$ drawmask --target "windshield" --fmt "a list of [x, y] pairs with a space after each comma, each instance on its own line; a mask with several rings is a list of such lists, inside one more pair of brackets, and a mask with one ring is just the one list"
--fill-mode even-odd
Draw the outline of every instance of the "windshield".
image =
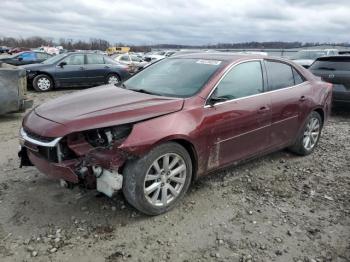
[[66, 54], [60, 54], [52, 57], [42, 62], [44, 64], [53, 64], [59, 61], [63, 58], [67, 56], [69, 54], [64, 53]]
[[294, 59], [304, 59], [309, 60], [307, 59], [314, 60], [320, 57], [328, 55], [326, 51], [322, 51], [310, 50], [308, 51], [300, 51], [295, 55]]
[[213, 60], [189, 59], [182, 59], [165, 59], [156, 63], [140, 72], [126, 81], [124, 83], [124, 87], [131, 90], [163, 96], [182, 97], [189, 97], [197, 93], [217, 70], [221, 66], [221, 61]]

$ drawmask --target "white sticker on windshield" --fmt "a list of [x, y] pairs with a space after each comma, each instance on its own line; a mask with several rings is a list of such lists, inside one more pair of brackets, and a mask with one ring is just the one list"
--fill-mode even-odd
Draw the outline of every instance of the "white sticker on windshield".
[[214, 60], [199, 60], [195, 62], [199, 64], [215, 65], [219, 65], [221, 62], [222, 61]]

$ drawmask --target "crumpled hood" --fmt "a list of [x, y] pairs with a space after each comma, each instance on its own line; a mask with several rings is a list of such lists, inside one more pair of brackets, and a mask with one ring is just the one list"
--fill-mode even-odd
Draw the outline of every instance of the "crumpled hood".
[[[180, 98], [173, 98], [150, 95], [119, 88], [112, 85], [108, 85], [86, 90], [63, 96], [43, 104], [35, 109], [35, 113], [40, 117], [65, 126], [65, 131], [60, 132], [62, 136], [74, 132], [91, 129], [118, 125], [135, 122], [167, 114], [181, 110], [183, 106], [184, 100]], [[44, 136], [51, 136], [49, 133]], [[54, 135], [57, 136], [57, 131]]]

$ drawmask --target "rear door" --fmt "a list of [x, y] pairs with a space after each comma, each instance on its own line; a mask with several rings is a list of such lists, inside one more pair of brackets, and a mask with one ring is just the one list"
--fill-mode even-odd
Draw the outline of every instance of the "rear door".
[[63, 62], [67, 63], [63, 66], [56, 65], [56, 81], [58, 81], [60, 86], [78, 86], [85, 85], [89, 82], [86, 80], [85, 63], [85, 55], [83, 54], [72, 54], [67, 57], [58, 63], [59, 64]]
[[87, 80], [89, 84], [94, 85], [101, 84], [105, 83], [107, 75], [107, 73], [110, 67], [109, 66], [105, 64], [104, 58], [102, 55], [96, 54], [86, 54], [86, 63], [85, 68], [86, 80]]
[[[208, 130], [209, 136], [208, 140], [210, 144], [207, 150], [210, 150], [208, 164], [208, 170], [212, 169], [216, 167], [226, 165], [241, 160], [265, 150], [268, 146], [269, 142], [269, 130], [271, 122], [270, 100], [268, 96], [264, 94], [264, 80], [261, 61], [256, 60], [242, 63], [234, 66], [223, 78], [219, 83], [209, 98], [204, 112], [205, 116], [203, 124]], [[223, 101], [212, 105], [207, 105], [214, 99], [219, 99]]]
[[309, 84], [297, 70], [292, 66], [290, 64], [275, 60], [265, 59], [265, 68], [267, 76], [269, 96], [271, 100], [272, 122], [270, 135], [270, 147], [281, 147], [290, 144], [296, 138], [301, 122], [305, 119], [307, 112], [307, 104], [309, 99], [307, 94], [310, 93], [311, 86]]

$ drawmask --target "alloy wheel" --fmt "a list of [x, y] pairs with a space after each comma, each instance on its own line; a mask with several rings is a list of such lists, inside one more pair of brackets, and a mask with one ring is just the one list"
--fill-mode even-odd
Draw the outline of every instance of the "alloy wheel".
[[163, 155], [154, 161], [151, 166], [148, 170], [145, 177], [144, 184], [144, 193], [145, 197], [150, 204], [154, 206], [161, 207], [166, 206], [177, 198], [181, 192], [185, 184], [187, 173], [187, 168], [186, 164], [184, 160], [180, 155], [173, 153], [168, 153]]
[[320, 127], [321, 127], [319, 119], [315, 117], [312, 117], [309, 121], [304, 132], [303, 139], [303, 145], [305, 149], [309, 151], [313, 149], [315, 146], [318, 140], [318, 138], [320, 134]]

